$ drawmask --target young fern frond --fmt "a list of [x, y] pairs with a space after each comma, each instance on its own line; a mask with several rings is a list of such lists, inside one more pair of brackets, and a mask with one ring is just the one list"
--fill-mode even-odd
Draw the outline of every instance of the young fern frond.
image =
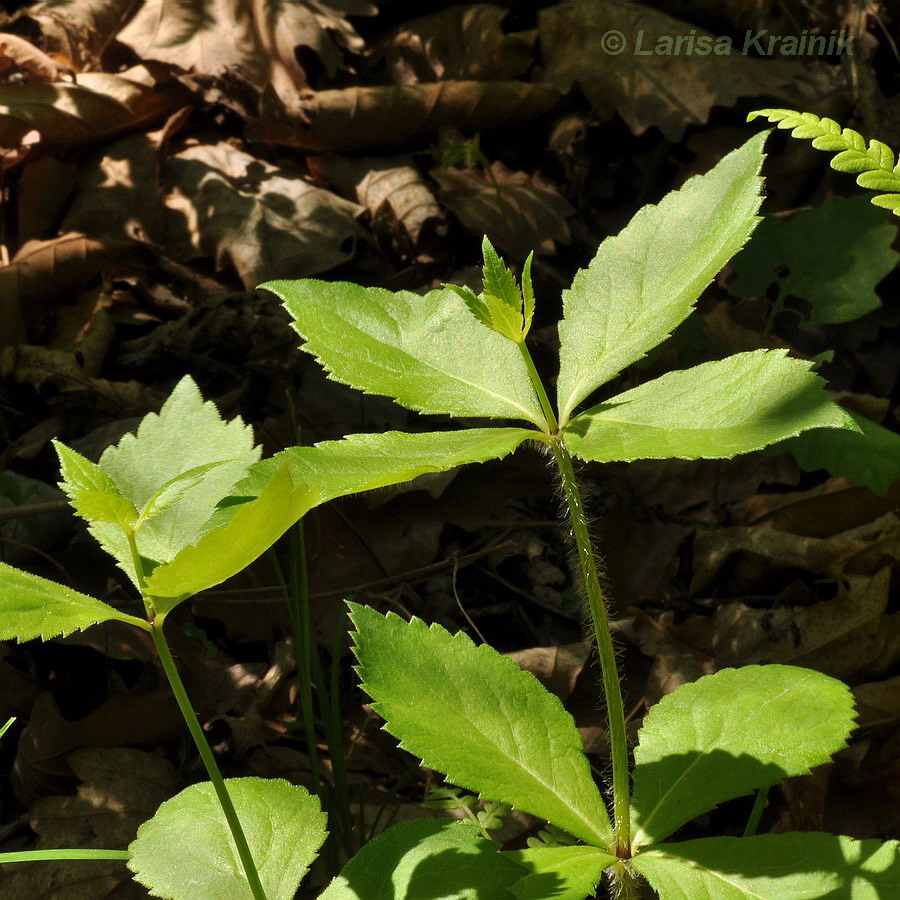
[[900, 216], [900, 163], [895, 164], [894, 152], [883, 142], [872, 139], [867, 146], [864, 138], [857, 132], [849, 128], [843, 128], [834, 120], [807, 112], [801, 112], [785, 109], [762, 109], [751, 112], [748, 116], [749, 122], [761, 115], [781, 129], [790, 129], [793, 137], [803, 139], [812, 139], [812, 145], [817, 149], [838, 154], [830, 161], [831, 167], [838, 171], [857, 175], [857, 182], [862, 188], [887, 192], [869, 198], [874, 205], [888, 209]]

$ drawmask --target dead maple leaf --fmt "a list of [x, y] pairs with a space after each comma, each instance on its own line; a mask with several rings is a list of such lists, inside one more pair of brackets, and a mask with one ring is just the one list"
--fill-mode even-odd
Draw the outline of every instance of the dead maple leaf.
[[224, 143], [191, 146], [165, 162], [164, 178], [169, 187], [165, 202], [168, 209], [169, 237], [168, 246], [173, 256], [184, 261], [203, 256], [213, 256], [219, 269], [231, 262], [246, 287], [253, 288], [265, 279], [312, 276], [346, 261], [352, 254], [351, 242], [356, 230], [355, 220], [362, 208], [320, 187], [301, 174], [274, 166]]

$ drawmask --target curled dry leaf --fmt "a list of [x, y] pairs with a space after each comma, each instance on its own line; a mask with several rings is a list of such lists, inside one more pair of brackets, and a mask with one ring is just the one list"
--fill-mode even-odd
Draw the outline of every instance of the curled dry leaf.
[[351, 198], [366, 208], [372, 216], [393, 219], [404, 231], [409, 244], [417, 251], [437, 251], [437, 244], [446, 234], [446, 216], [410, 156], [390, 158], [376, 157], [348, 157], [329, 154], [311, 158], [308, 163], [315, 174], [335, 186], [343, 195]]
[[329, 76], [343, 67], [342, 48], [361, 50], [362, 42], [350, 23], [340, 14], [371, 15], [376, 10], [371, 4], [357, 0], [330, 2], [273, 2], [266, 0], [209, 0], [173, 3], [162, 0], [147, 0], [117, 37], [144, 59], [158, 60], [200, 75], [236, 74], [259, 88], [270, 83], [281, 96], [306, 85], [306, 75], [295, 54], [296, 47], [307, 47], [315, 51]]
[[716, 35], [655, 10], [627, 0], [612, 0], [602, 3], [561, 3], [542, 10], [539, 16], [539, 36], [548, 79], [566, 92], [576, 81], [596, 112], [604, 118], [617, 111], [636, 135], [655, 124], [669, 140], [678, 141], [689, 123], [705, 124], [713, 105], [731, 106], [738, 97], [764, 95], [789, 99], [796, 108], [807, 108], [797, 97], [797, 68], [788, 61], [751, 58], [742, 52], [742, 37], [727, 55], [706, 54], [682, 52], [659, 56], [652, 52], [658, 41], [716, 40]]
[[154, 73], [144, 66], [137, 66], [120, 74], [90, 73], [80, 76], [78, 84], [56, 83], [0, 86], [0, 149], [18, 148], [27, 133], [36, 130], [40, 135], [41, 150], [57, 152], [86, 144], [101, 143], [112, 136], [127, 130], [138, 129], [167, 115], [190, 102], [190, 96], [186, 89], [162, 73]]
[[500, 24], [509, 14], [509, 8], [490, 3], [479, 3], [451, 7], [440, 12], [411, 20], [399, 27], [376, 48], [375, 54], [383, 56], [395, 82], [399, 84], [455, 80], [508, 81], [523, 75], [534, 61], [533, 49], [537, 30], [505, 33]]
[[46, 241], [30, 241], [21, 247], [9, 265], [0, 269], [0, 337], [4, 345], [13, 345], [22, 339], [26, 332], [34, 333], [43, 328], [51, 304], [58, 298], [70, 296], [73, 291], [85, 285], [100, 272], [112, 272], [142, 264], [133, 241], [95, 241], [75, 232]]
[[339, 152], [357, 149], [401, 145], [412, 140], [431, 137], [442, 127], [452, 126], [469, 131], [500, 127], [536, 118], [551, 109], [559, 99], [559, 92], [553, 85], [500, 82], [447, 81], [442, 83], [395, 86], [353, 87], [341, 90], [327, 90], [302, 95], [287, 106], [271, 89], [263, 92], [261, 119], [249, 128], [255, 139], [314, 151]]
[[568, 245], [570, 238], [566, 217], [574, 214], [574, 209], [558, 191], [524, 172], [514, 172], [498, 161], [492, 164], [490, 174], [478, 170], [432, 169], [430, 175], [438, 183], [440, 199], [474, 235], [486, 234], [493, 244], [519, 260], [524, 260], [532, 249], [539, 254], [555, 253], [555, 241]]
[[60, 80], [65, 73], [75, 80], [74, 71], [57, 63], [45, 53], [24, 39], [16, 35], [0, 32], [0, 73], [6, 76], [5, 80], [9, 80], [9, 73], [16, 68], [25, 72], [29, 83], [51, 82]]
[[253, 288], [267, 278], [304, 277], [323, 272], [347, 260], [352, 254], [352, 240], [361, 208], [321, 188], [299, 173], [272, 166], [223, 142], [190, 147], [165, 162], [164, 177], [170, 189], [165, 201], [169, 211], [169, 249], [174, 257], [185, 260], [211, 255], [219, 268], [231, 263], [247, 288]]

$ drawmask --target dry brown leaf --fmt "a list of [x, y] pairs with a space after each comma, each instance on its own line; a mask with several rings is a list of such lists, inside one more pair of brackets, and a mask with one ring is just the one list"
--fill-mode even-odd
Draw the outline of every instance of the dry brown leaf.
[[314, 184], [311, 180], [291, 170], [281, 169], [224, 143], [192, 146], [166, 161], [163, 176], [169, 187], [165, 202], [168, 209], [169, 236], [168, 246], [173, 257], [185, 261], [204, 256], [213, 256], [219, 269], [231, 263], [247, 288], [253, 288], [266, 279], [312, 276], [350, 259], [359, 207]]
[[75, 184], [79, 167], [72, 163], [64, 163], [52, 156], [39, 156], [24, 165], [18, 179], [16, 194], [18, 238], [21, 243], [50, 236], [58, 232], [58, 225], [72, 188]]
[[400, 84], [454, 80], [505, 81], [514, 79], [524, 74], [534, 61], [533, 50], [537, 32], [533, 29], [528, 31], [505, 33], [500, 24], [509, 14], [508, 8], [490, 3], [479, 3], [451, 7], [440, 12], [411, 20], [400, 26], [375, 49], [375, 55], [384, 57], [395, 83]]
[[530, 120], [547, 112], [559, 99], [559, 91], [553, 85], [516, 82], [497, 82], [447, 81], [442, 83], [396, 86], [355, 87], [304, 94], [286, 105], [271, 89], [263, 92], [261, 119], [249, 129], [254, 139], [313, 151], [340, 152], [358, 149], [401, 145], [410, 141], [433, 136], [443, 127], [450, 126], [473, 132]]
[[655, 124], [670, 141], [680, 140], [687, 125], [706, 123], [713, 105], [730, 106], [740, 97], [764, 94], [782, 99], [793, 108], [808, 108], [804, 100], [800, 66], [781, 59], [756, 59], [742, 53], [742, 41], [738, 41], [729, 55], [686, 53], [667, 55], [635, 55], [636, 41], [642, 37], [641, 49], [655, 48], [658, 38], [716, 38], [710, 32], [629, 0], [608, 0], [602, 3], [561, 3], [542, 10], [539, 15], [539, 37], [548, 78], [565, 92], [576, 81], [596, 112], [606, 119], [616, 110], [637, 136]]
[[351, 198], [366, 208], [371, 215], [396, 224], [405, 232], [407, 243], [416, 251], [433, 251], [446, 233], [446, 216], [410, 156], [392, 158], [374, 157], [348, 157], [329, 154], [311, 158], [308, 163], [315, 174], [335, 186], [343, 195]]
[[28, 83], [52, 82], [60, 80], [64, 72], [74, 80], [75, 76], [72, 70], [60, 65], [32, 44], [17, 35], [0, 32], [0, 73], [6, 74], [9, 81], [9, 73], [15, 66], [28, 73]]
[[33, 333], [43, 330], [47, 313], [52, 303], [61, 298], [67, 298], [101, 272], [112, 272], [139, 265], [140, 260], [133, 242], [119, 241], [93, 241], [80, 234], [68, 234], [50, 241], [28, 241], [17, 253], [9, 265], [0, 269], [0, 342], [13, 345], [24, 337], [25, 331]]
[[428, 174], [438, 183], [440, 199], [476, 237], [487, 235], [494, 245], [521, 261], [533, 250], [537, 254], [554, 254], [557, 241], [568, 245], [570, 236], [566, 218], [576, 211], [558, 191], [524, 172], [513, 172], [497, 160], [492, 164], [490, 175], [475, 169], [464, 170], [435, 168]]
[[535, 675], [548, 690], [563, 700], [570, 695], [592, 652], [592, 644], [583, 641], [562, 646], [530, 648], [505, 654], [514, 660], [522, 669]]
[[630, 638], [654, 661], [646, 692], [651, 703], [678, 686], [724, 667], [773, 662], [814, 668], [836, 677], [870, 677], [884, 671], [897, 660], [900, 646], [900, 615], [887, 613], [892, 568], [886, 566], [871, 576], [848, 576], [840, 586], [836, 598], [805, 607], [781, 607], [770, 610], [755, 609], [739, 602], [721, 606], [712, 617], [696, 616], [677, 624], [669, 611], [654, 618], [642, 615], [632, 624]]
[[0, 148], [18, 148], [27, 132], [40, 132], [40, 150], [57, 152], [90, 143], [98, 144], [123, 131], [142, 128], [191, 102], [191, 96], [182, 85], [158, 71], [152, 73], [147, 66], [137, 66], [120, 74], [88, 73], [80, 76], [78, 84], [63, 83], [12, 85], [0, 85]]
[[[160, 804], [175, 792], [176, 780], [173, 766], [159, 755], [122, 747], [78, 750], [70, 755], [68, 761], [81, 783], [76, 796], [52, 796], [35, 801], [30, 813], [30, 825], [39, 836], [36, 849], [64, 847], [79, 849], [100, 848], [125, 849], [133, 839], [140, 824], [153, 816]], [[56, 898], [68, 900], [96, 900], [100, 897], [116, 900], [136, 900], [147, 897], [147, 891], [133, 881], [130, 871], [119, 861], [93, 861], [86, 864], [55, 861], [15, 866], [4, 879], [5, 897]]]
[[60, 54], [72, 61], [79, 72], [99, 68], [101, 55], [142, 0], [79, 0], [73, 3], [60, 3], [56, 0], [46, 0], [28, 8], [28, 17], [38, 24], [41, 30], [42, 44], [46, 50]]
[[308, 47], [315, 51], [330, 76], [343, 66], [342, 49], [361, 50], [362, 41], [343, 14], [372, 15], [376, 8], [362, 0], [339, 0], [328, 2], [297, 0], [276, 3], [266, 0], [195, 0], [173, 3], [162, 0], [147, 0], [117, 38], [133, 49], [140, 58], [158, 60], [199, 75], [236, 74], [259, 88], [269, 84], [282, 96], [307, 85], [306, 75], [295, 54], [296, 47]]

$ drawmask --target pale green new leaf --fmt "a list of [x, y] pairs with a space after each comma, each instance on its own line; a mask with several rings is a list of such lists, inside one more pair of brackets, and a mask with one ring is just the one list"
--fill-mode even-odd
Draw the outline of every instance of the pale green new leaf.
[[164, 615], [186, 598], [220, 583], [244, 569], [274, 543], [289, 527], [318, 502], [317, 489], [293, 481], [288, 465], [282, 465], [256, 499], [241, 506], [225, 525], [206, 532], [195, 545], [184, 548], [168, 563], [155, 568], [145, 584], [146, 596], [151, 597], [157, 614]]
[[[187, 489], [175, 504], [143, 522], [138, 541], [140, 553], [146, 559], [158, 563], [169, 562], [184, 546], [196, 543], [203, 533], [217, 503], [260, 457], [260, 450], [254, 446], [252, 429], [239, 418], [224, 422], [214, 404], [204, 401], [195, 383], [187, 376], [178, 383], [158, 414], [150, 414], [142, 420], [136, 434], [125, 435], [120, 442], [103, 453], [99, 466], [114, 482], [119, 493], [141, 509], [166, 485], [197, 468], [217, 463]], [[116, 526], [99, 522], [90, 529], [107, 551], [111, 553], [134, 581], [135, 576], [129, 548], [124, 535]]]
[[[295, 485], [305, 483], [316, 487], [316, 505], [338, 497], [406, 482], [420, 475], [445, 471], [463, 465], [506, 456], [524, 441], [537, 436], [534, 430], [518, 428], [486, 428], [447, 432], [412, 433], [392, 432], [352, 435], [338, 441], [326, 441], [310, 447], [292, 447], [251, 467], [247, 477], [235, 486], [233, 494], [236, 499], [252, 498], [259, 495], [280, 467], [288, 462]], [[230, 505], [219, 510], [212, 524], [220, 524], [229, 519], [240, 506]]]
[[614, 397], [574, 418], [565, 429], [566, 443], [572, 453], [582, 459], [602, 462], [671, 458], [726, 458], [756, 450], [811, 428], [857, 428], [850, 417], [830, 400], [822, 379], [810, 371], [811, 363], [787, 357], [784, 350], [760, 350], [739, 354], [667, 374]]
[[62, 480], [58, 486], [71, 498], [81, 491], [92, 491], [117, 495], [119, 491], [113, 480], [97, 465], [91, 462], [80, 454], [55, 439], [52, 443], [59, 457]]
[[262, 286], [279, 296], [295, 320], [295, 328], [305, 340], [303, 348], [318, 358], [332, 378], [369, 393], [388, 395], [406, 406], [422, 412], [466, 416], [524, 419], [546, 429], [540, 404], [516, 345], [480, 323], [453, 289], [443, 289], [423, 295], [314, 280], [268, 282]]
[[761, 133], [722, 159], [709, 173], [691, 178], [680, 190], [669, 193], [657, 205], [644, 206], [618, 236], [605, 239], [588, 268], [577, 273], [570, 289], [563, 292], [564, 319], [559, 323], [560, 369], [557, 388], [560, 425], [567, 423], [574, 409], [593, 391], [662, 342], [689, 315], [697, 299], [723, 265], [743, 246], [758, 221], [761, 180], [758, 174], [762, 163], [765, 135]]
[[532, 848], [508, 852], [503, 854], [532, 871], [513, 885], [509, 891], [519, 900], [582, 900], [595, 891], [604, 870], [618, 861], [617, 857], [595, 847], [579, 845], [568, 847]]
[[684, 823], [722, 802], [777, 783], [788, 776], [805, 774], [815, 766], [828, 762], [833, 754], [845, 746], [855, 718], [852, 694], [844, 683], [814, 671], [793, 666], [769, 665], [727, 669], [682, 686], [664, 697], [645, 717], [636, 750], [632, 804], [633, 847], [660, 841]]
[[103, 621], [117, 620], [148, 629], [147, 621], [120, 612], [107, 604], [62, 585], [15, 568], [0, 562], [0, 640], [16, 639], [23, 641], [38, 638], [45, 640], [82, 630]]
[[349, 861], [341, 872], [319, 896], [318, 900], [421, 900], [428, 897], [443, 900], [509, 900], [508, 887], [523, 875], [523, 869], [498, 850], [500, 845], [481, 837], [474, 827], [451, 820], [425, 819], [396, 825], [369, 842]]
[[[207, 782], [190, 786], [160, 806], [154, 816], [142, 824], [129, 848], [131, 855], [128, 865], [137, 881], [149, 888], [154, 896], [174, 900], [249, 900], [253, 898], [226, 820], [211, 783]], [[300, 881], [326, 837], [327, 815], [320, 810], [319, 802], [305, 790], [284, 780], [250, 777], [229, 779], [225, 783], [236, 810], [268, 900], [293, 900]]]
[[132, 503], [124, 497], [116, 494], [90, 490], [84, 490], [73, 494], [70, 501], [76, 512], [91, 523], [109, 523], [126, 530], [132, 526], [138, 516], [137, 511]]
[[630, 863], [658, 892], [661, 900], [826, 900], [884, 900], [900, 896], [900, 859], [897, 841], [860, 840], [817, 833], [787, 833], [759, 835], [745, 838], [723, 837], [660, 845], [636, 856]]
[[366, 607], [351, 604], [351, 617], [357, 629], [353, 641], [362, 688], [374, 699], [374, 708], [386, 721], [385, 728], [429, 767], [445, 773], [451, 782], [545, 819], [592, 844], [608, 847], [612, 840], [610, 821], [582, 749], [582, 738], [558, 698], [546, 691], [536, 678], [488, 646], [475, 646], [465, 634], [450, 635], [444, 628], [414, 619], [408, 623], [392, 613], [385, 617]]
[[187, 492], [202, 481], [208, 472], [217, 467], [233, 462], [235, 460], [219, 460], [196, 466], [172, 478], [156, 490], [143, 506], [135, 530], [147, 521], [180, 502]]

